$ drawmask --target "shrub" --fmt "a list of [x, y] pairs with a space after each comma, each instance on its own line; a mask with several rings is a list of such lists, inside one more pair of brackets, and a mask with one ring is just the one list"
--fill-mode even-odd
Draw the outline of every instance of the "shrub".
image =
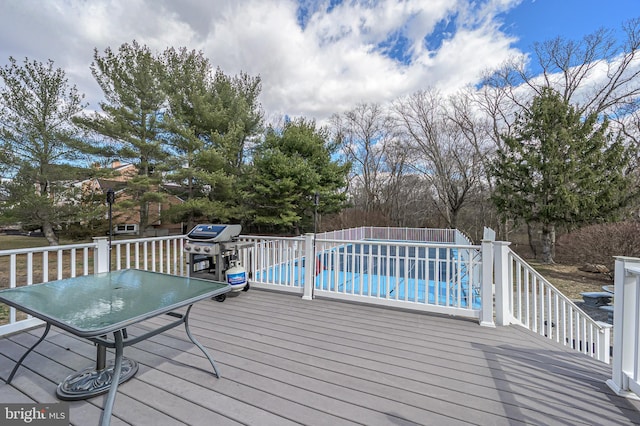
[[630, 221], [626, 222], [590, 225], [564, 235], [557, 240], [555, 260], [562, 263], [581, 264], [587, 263], [602, 264], [612, 270], [615, 262], [614, 256], [621, 256], [640, 257], [640, 222]]
[[108, 233], [108, 222], [103, 220], [95, 220], [88, 223], [78, 224], [80, 223], [69, 224], [60, 230], [60, 236], [66, 239], [77, 241], [89, 240], [93, 237], [100, 236], [106, 236]]

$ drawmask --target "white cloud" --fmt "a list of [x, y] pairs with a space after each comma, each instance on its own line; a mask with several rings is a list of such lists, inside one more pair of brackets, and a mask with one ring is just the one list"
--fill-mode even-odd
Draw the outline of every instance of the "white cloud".
[[[261, 76], [263, 84], [262, 104], [269, 117], [280, 114], [301, 115], [322, 121], [335, 112], [342, 112], [361, 102], [384, 102], [429, 86], [452, 88], [475, 82], [479, 72], [504, 60], [510, 55], [519, 53], [510, 47], [511, 40], [500, 32], [495, 16], [516, 4], [520, 0], [489, 0], [485, 2], [454, 0], [419, 0], [370, 2], [346, 1], [327, 12], [328, 1], [260, 0], [186, 0], [136, 0], [48, 1], [25, 0], [0, 2], [0, 63], [5, 63], [8, 56], [41, 60], [51, 59], [67, 71], [70, 81], [77, 84], [95, 109], [101, 94], [90, 73], [93, 49], [118, 48], [120, 44], [135, 40], [160, 52], [169, 46], [203, 50], [214, 65], [233, 75], [241, 71]], [[379, 48], [380, 43], [404, 40], [407, 55], [404, 61], [393, 60]], [[447, 35], [437, 49], [430, 51], [425, 41], [442, 22], [451, 22], [452, 33]], [[298, 22], [298, 4], [312, 10], [303, 29]]]

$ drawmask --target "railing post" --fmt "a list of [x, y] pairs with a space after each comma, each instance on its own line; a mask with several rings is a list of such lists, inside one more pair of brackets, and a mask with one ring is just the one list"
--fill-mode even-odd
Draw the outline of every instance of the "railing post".
[[481, 301], [480, 326], [495, 327], [493, 316], [493, 241], [489, 240], [483, 239], [481, 243], [482, 261], [482, 265], [481, 269], [482, 273], [481, 292]]
[[[616, 257], [614, 281], [615, 286], [614, 295], [614, 327], [613, 331], [614, 339], [614, 347], [612, 367], [612, 378], [605, 383], [618, 395], [635, 399], [640, 399], [638, 395], [630, 389], [629, 375], [633, 375], [635, 359], [638, 355], [637, 350], [639, 345], [637, 340], [640, 336], [639, 326], [636, 321], [639, 315], [636, 311], [637, 299], [639, 295], [640, 267], [640, 259], [625, 257]], [[637, 269], [637, 271], [628, 272], [629, 268]]]
[[302, 299], [307, 300], [313, 300], [313, 290], [315, 283], [315, 265], [314, 234], [312, 233], [308, 233], [304, 235], [305, 241], [305, 257], [304, 280], [303, 294]]
[[509, 269], [508, 254], [510, 242], [499, 241], [494, 243], [494, 268], [495, 290], [495, 298], [496, 320], [497, 325], [502, 326], [509, 325], [512, 321], [512, 314], [510, 304], [512, 299], [510, 290], [512, 286], [509, 276]]
[[599, 331], [602, 335], [601, 344], [599, 348], [598, 359], [606, 363], [606, 364], [610, 364], [611, 360], [610, 358], [611, 356], [611, 333], [612, 325], [607, 323], [601, 323], [602, 329]]
[[96, 247], [94, 251], [94, 274], [97, 273], [108, 272], [109, 268], [109, 258], [110, 258], [108, 237], [94, 237], [93, 239], [96, 244]]

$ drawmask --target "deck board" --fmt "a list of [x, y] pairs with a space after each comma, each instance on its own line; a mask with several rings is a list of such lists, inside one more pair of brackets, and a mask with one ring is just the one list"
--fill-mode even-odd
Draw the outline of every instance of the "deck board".
[[[518, 326], [490, 328], [479, 326], [476, 321], [325, 300], [304, 301], [298, 296], [264, 291], [252, 290], [222, 302], [208, 301], [195, 304], [189, 320], [192, 332], [214, 357], [223, 377], [216, 380], [205, 356], [189, 341], [183, 328], [176, 328], [125, 349], [125, 355], [140, 362], [139, 374], [119, 388], [112, 424], [151, 424], [155, 426], [180, 424], [265, 425], [307, 424], [312, 425], [404, 425], [415, 424], [452, 425], [583, 424], [640, 425], [640, 402], [617, 397], [604, 383], [612, 375], [610, 367]], [[94, 362], [95, 348], [89, 342], [53, 328], [48, 337], [25, 361], [11, 385], [0, 384], [1, 402], [56, 402], [55, 387], [65, 376]], [[0, 378], [6, 379], [14, 363], [42, 333], [42, 328], [0, 339]], [[71, 403], [71, 424], [97, 424], [105, 396]], [[166, 321], [162, 317], [128, 329], [133, 336]]]

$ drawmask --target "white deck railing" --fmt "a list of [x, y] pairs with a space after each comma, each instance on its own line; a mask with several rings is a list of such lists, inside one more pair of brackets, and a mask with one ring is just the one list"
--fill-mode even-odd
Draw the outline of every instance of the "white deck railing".
[[[496, 246], [496, 273], [501, 275], [496, 275], [496, 304], [503, 303], [507, 305], [504, 309], [497, 307], [495, 312], [506, 312], [508, 316], [497, 321], [500, 325], [507, 323], [515, 323], [523, 326], [558, 343], [572, 348], [609, 364], [610, 352], [610, 325], [594, 320], [515, 253], [508, 248], [507, 244], [498, 242]], [[507, 296], [503, 298], [497, 296], [503, 293]]]
[[612, 378], [606, 382], [618, 395], [640, 400], [640, 258], [617, 257], [615, 263], [614, 317], [614, 345]]
[[[96, 243], [93, 243], [7, 250], [0, 250], [0, 288], [14, 288], [18, 286], [47, 282], [52, 279], [56, 280], [81, 275], [87, 275], [96, 272], [96, 259], [94, 255]], [[8, 314], [8, 323], [0, 326], [0, 335], [7, 334], [40, 324], [40, 321], [27, 315], [18, 315], [16, 309], [2, 305], [0, 309], [4, 309], [4, 314]]]
[[[23, 285], [29, 285], [94, 273], [108, 271], [110, 266], [112, 270], [127, 268], [134, 268], [168, 273], [176, 275], [185, 275], [187, 270], [183, 247], [184, 235], [176, 236], [112, 241], [111, 250], [111, 266], [109, 262], [109, 245], [106, 237], [95, 238], [92, 243], [40, 247], [10, 250], [0, 250], [0, 288], [12, 288]], [[8, 321], [0, 327], [0, 336], [38, 325], [40, 321], [27, 315], [19, 315], [14, 308], [7, 308], [3, 304], [0, 308], [8, 310]]]
[[147, 270], [175, 275], [184, 276], [187, 274], [187, 257], [184, 251], [184, 235], [177, 236], [157, 237], [140, 239], [118, 240], [112, 241], [111, 257], [112, 261], [111, 269], [116, 270], [132, 268]]

